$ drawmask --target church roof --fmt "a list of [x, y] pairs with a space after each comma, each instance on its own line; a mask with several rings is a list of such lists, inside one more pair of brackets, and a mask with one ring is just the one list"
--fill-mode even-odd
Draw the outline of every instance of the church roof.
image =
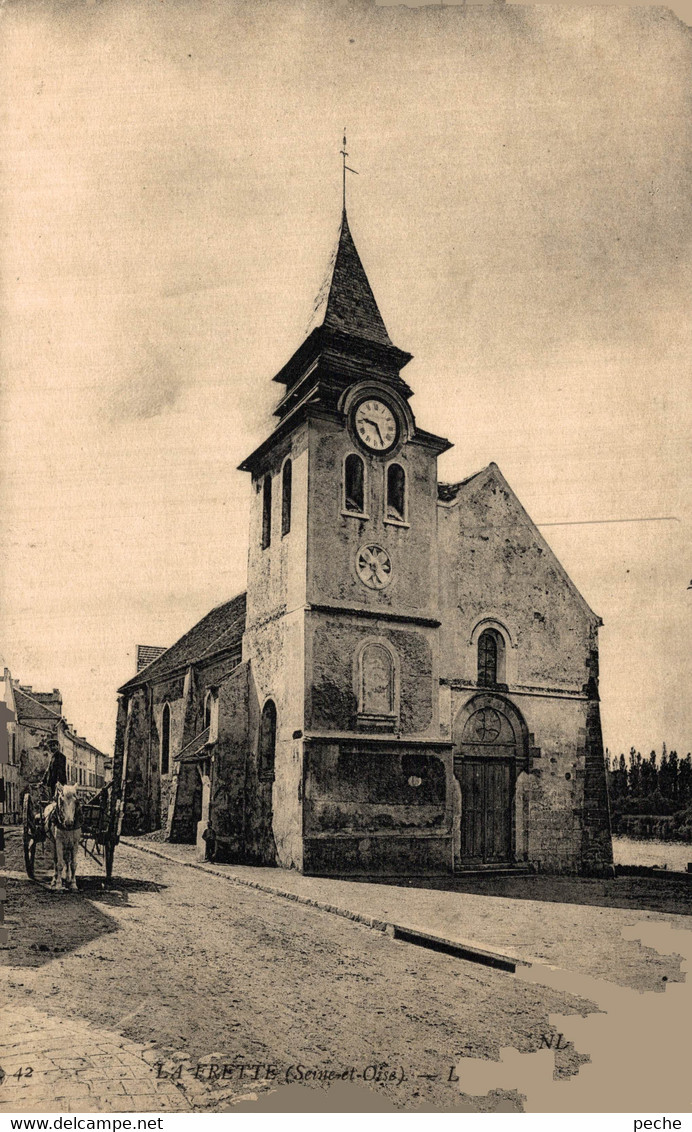
[[193, 738], [181, 751], [177, 756], [174, 756], [174, 760], [180, 762], [190, 762], [195, 761], [202, 756], [204, 749], [209, 744], [210, 729], [208, 726], [198, 735]]
[[[275, 415], [283, 417], [290, 413], [315, 384], [319, 386], [319, 398], [329, 400], [337, 385], [351, 384], [360, 377], [371, 377], [376, 370], [379, 377], [394, 383], [404, 397], [409, 397], [412, 392], [400, 376], [400, 370], [411, 361], [412, 355], [394, 345], [389, 336], [350, 230], [347, 215], [344, 209], [339, 235], [324, 282], [317, 297], [303, 342], [274, 377], [274, 381], [287, 387], [287, 392], [279, 404]], [[246, 460], [240, 470], [252, 470]]]
[[254, 473], [282, 437], [317, 407], [336, 409], [345, 390], [359, 381], [375, 379], [386, 382], [404, 398], [412, 396], [412, 390], [401, 377], [400, 370], [412, 360], [412, 355], [393, 344], [388, 333], [351, 233], [345, 208], [338, 238], [323, 285], [317, 297], [304, 340], [272, 380], [287, 387], [274, 412], [282, 420], [278, 428], [239, 465], [239, 469]]
[[457, 498], [464, 487], [479, 476], [488, 470], [488, 468], [484, 468], [461, 481], [453, 483], [438, 482], [438, 499], [440, 502], [451, 503]]
[[344, 209], [338, 242], [331, 260], [326, 278], [316, 300], [309, 331], [321, 326], [341, 333], [389, 347], [393, 345], [389, 336], [349, 228], [346, 211]]
[[55, 723], [61, 719], [60, 715], [16, 686], [13, 689], [17, 718], [20, 722], [25, 719], [38, 720]]
[[151, 663], [160, 656], [167, 650], [167, 646], [157, 646], [137, 645], [137, 670], [138, 672]]
[[215, 607], [160, 656], [144, 668], [122, 686], [120, 691], [126, 691], [143, 684], [158, 681], [178, 670], [212, 657], [223, 651], [236, 647], [240, 648], [246, 620], [246, 593], [244, 592], [227, 602]]

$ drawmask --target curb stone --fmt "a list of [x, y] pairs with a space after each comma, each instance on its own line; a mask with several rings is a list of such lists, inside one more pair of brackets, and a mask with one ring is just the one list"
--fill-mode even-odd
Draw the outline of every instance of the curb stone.
[[442, 945], [433, 949], [452, 954], [469, 961], [492, 966], [502, 966], [513, 973], [517, 965], [527, 967], [534, 965], [531, 960], [503, 953], [471, 941], [456, 941], [426, 934], [417, 929], [407, 929], [402, 925], [376, 918], [293, 892], [289, 892], [271, 885], [224, 872], [210, 864], [194, 861], [181, 860], [149, 845], [140, 844], [133, 838], [125, 837], [120, 840], [127, 846], [156, 857], [169, 863], [198, 870], [206, 874], [216, 876], [232, 884], [250, 888], [357, 922], [393, 938], [405, 938], [408, 943], [416, 943], [425, 939], [423, 946], [430, 947], [432, 943]]

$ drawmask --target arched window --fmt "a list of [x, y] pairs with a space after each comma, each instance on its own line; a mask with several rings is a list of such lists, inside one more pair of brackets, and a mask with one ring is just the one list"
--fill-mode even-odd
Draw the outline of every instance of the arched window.
[[393, 658], [389, 650], [384, 645], [376, 643], [368, 643], [362, 650], [360, 657], [359, 686], [359, 713], [366, 716], [393, 716], [395, 712], [395, 674]]
[[493, 629], [486, 629], [481, 634], [478, 640], [478, 684], [484, 686], [492, 686], [498, 683], [504, 652], [504, 641], [500, 633]]
[[365, 471], [363, 459], [356, 454], [350, 454], [345, 458], [344, 469], [344, 510], [356, 513], [363, 514], [365, 510]]
[[400, 465], [395, 463], [388, 465], [386, 479], [386, 496], [385, 519], [406, 522], [406, 478], [404, 468]]
[[218, 737], [218, 687], [212, 687], [207, 690], [204, 700], [202, 726], [203, 730], [209, 730], [209, 742], [215, 742]]
[[263, 707], [260, 723], [258, 758], [258, 776], [260, 781], [273, 782], [275, 775], [275, 756], [277, 721], [276, 707], [272, 700], [268, 700]]
[[271, 538], [272, 487], [271, 476], [266, 475], [263, 481], [262, 492], [263, 499], [262, 522], [262, 539], [261, 544], [263, 550], [270, 546]]
[[170, 709], [167, 703], [163, 708], [161, 730], [161, 775], [167, 775], [169, 772], [170, 756]]
[[282, 537], [289, 533], [291, 528], [292, 481], [292, 461], [288, 458], [283, 465], [282, 474], [282, 509], [281, 532]]

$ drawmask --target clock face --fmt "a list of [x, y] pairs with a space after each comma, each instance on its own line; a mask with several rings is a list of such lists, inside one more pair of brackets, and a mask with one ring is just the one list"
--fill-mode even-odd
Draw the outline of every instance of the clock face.
[[395, 445], [398, 435], [398, 424], [397, 419], [388, 405], [377, 399], [371, 398], [360, 402], [354, 413], [354, 426], [358, 436], [363, 444], [373, 451], [383, 452], [388, 450]]

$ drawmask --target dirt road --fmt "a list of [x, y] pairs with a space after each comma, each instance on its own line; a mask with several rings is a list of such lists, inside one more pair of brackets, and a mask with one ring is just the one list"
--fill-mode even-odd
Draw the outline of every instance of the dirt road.
[[[111, 887], [98, 875], [80, 876], [80, 894], [53, 894], [22, 877], [18, 834], [9, 833], [8, 950], [3, 980], [11, 1009], [21, 1010], [23, 1004], [57, 1018], [88, 1023], [137, 1043], [154, 1043], [152, 1074], [167, 1073], [194, 1108], [225, 1111], [241, 1098], [251, 1100], [287, 1081], [324, 1089], [331, 1084], [376, 1091], [387, 1105], [403, 1109], [428, 1104], [441, 1110], [519, 1108], [518, 1098], [499, 1094], [483, 1100], [461, 1094], [449, 1071], [463, 1057], [496, 1058], [503, 1045], [525, 1052], [539, 1049], [543, 1035], [552, 1033], [548, 1013], [586, 1013], [593, 1007], [570, 996], [517, 980], [513, 975], [416, 948], [361, 925], [119, 846]], [[570, 1047], [555, 1053], [558, 1074], [574, 1073], [583, 1059]]]

